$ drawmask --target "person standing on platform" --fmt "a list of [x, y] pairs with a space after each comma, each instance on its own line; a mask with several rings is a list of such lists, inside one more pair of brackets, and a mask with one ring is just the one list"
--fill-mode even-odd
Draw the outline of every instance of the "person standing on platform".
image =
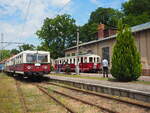
[[107, 59], [103, 59], [102, 61], [103, 71], [103, 77], [105, 77], [105, 74], [107, 78], [108, 76], [108, 60]]

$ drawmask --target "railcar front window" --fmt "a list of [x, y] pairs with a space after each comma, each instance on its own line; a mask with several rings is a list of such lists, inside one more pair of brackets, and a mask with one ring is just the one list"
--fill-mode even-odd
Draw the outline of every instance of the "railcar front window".
[[100, 60], [97, 56], [97, 64], [98, 62], [99, 64]]
[[41, 62], [39, 63], [44, 62], [48, 62], [48, 56], [46, 55], [38, 55], [38, 62]]
[[36, 55], [32, 54], [27, 54], [26, 60], [28, 60], [26, 61], [30, 63], [34, 63], [38, 60], [36, 60]]

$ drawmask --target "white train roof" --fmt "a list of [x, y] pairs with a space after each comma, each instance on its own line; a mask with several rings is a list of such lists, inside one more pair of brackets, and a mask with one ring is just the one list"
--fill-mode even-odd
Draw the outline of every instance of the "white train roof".
[[46, 54], [50, 54], [50, 52], [44, 51], [38, 51], [34, 50], [36, 51], [32, 50], [33, 51], [29, 50], [25, 50], [27, 51], [23, 51], [13, 56], [8, 59], [7, 60], [7, 61], [12, 59], [22, 54], [26, 54], [30, 53], [35, 54], [35, 53]]
[[[85, 54], [83, 55], [78, 55], [79, 58], [80, 57], [101, 57], [95, 54]], [[56, 59], [57, 60], [65, 59], [72, 58], [76, 58], [77, 56], [67, 56], [69, 57], [64, 57]]]
[[32, 54], [38, 53], [45, 54], [49, 54], [51, 52], [45, 51], [38, 51], [34, 50], [36, 51], [27, 50], [22, 52], [19, 54], [24, 53], [34, 53]]

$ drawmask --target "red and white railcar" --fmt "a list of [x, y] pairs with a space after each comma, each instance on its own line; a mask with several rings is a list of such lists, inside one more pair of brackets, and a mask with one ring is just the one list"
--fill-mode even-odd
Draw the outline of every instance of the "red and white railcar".
[[50, 54], [49, 52], [41, 51], [32, 51], [26, 50], [28, 51], [24, 51], [8, 59], [5, 63], [5, 71], [11, 73], [21, 74], [29, 76], [35, 75], [39, 75], [48, 74], [50, 71]]
[[78, 55], [78, 57], [76, 56], [67, 57], [59, 58], [55, 60], [55, 69], [61, 71], [66, 71], [67, 67], [69, 66], [72, 72], [76, 70], [76, 66], [78, 61], [79, 67], [80, 72], [95, 72], [100, 71], [101, 67], [101, 57], [97, 55], [91, 54], [87, 54], [85, 55]]

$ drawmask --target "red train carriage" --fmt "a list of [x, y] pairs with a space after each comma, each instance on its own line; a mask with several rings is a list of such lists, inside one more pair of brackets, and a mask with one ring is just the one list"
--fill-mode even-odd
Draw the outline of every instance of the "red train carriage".
[[77, 59], [79, 60], [78, 61], [80, 72], [96, 72], [100, 70], [101, 68], [101, 60], [100, 56], [91, 54], [87, 54], [85, 55], [79, 55], [78, 58], [76, 57], [78, 56], [73, 56], [69, 57], [59, 58], [55, 60], [55, 69], [59, 71], [66, 71], [67, 66], [69, 66], [72, 72], [75, 71], [77, 62]]
[[30, 74], [30, 76], [35, 75], [39, 75], [48, 74], [50, 71], [50, 54], [49, 52], [41, 51], [24, 51], [8, 59], [5, 63], [5, 71], [10, 73], [14, 73], [21, 74], [29, 76]]

